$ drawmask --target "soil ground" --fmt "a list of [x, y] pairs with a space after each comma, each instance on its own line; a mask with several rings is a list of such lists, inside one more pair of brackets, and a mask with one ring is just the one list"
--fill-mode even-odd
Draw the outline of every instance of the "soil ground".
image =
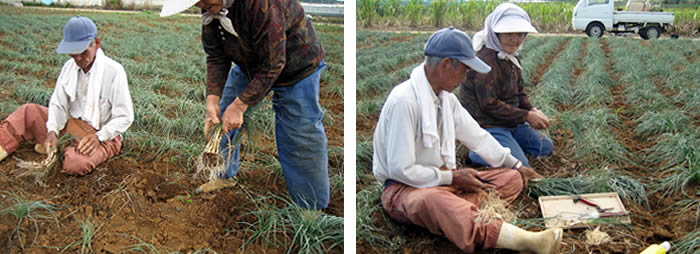
[[[57, 221], [39, 220], [38, 231], [26, 221], [19, 226], [25, 248], [22, 252], [15, 230], [18, 221], [12, 216], [5, 216], [0, 222], [0, 247], [10, 253], [55, 253], [81, 237], [79, 220], [89, 220], [101, 227], [92, 240], [92, 251], [99, 253], [118, 253], [128, 246], [138, 244], [140, 240], [162, 250], [188, 252], [205, 248], [210, 248], [220, 253], [260, 252], [281, 253], [284, 249], [271, 249], [263, 244], [252, 244], [242, 251], [239, 247], [252, 235], [246, 229], [248, 224], [255, 222], [256, 218], [246, 213], [259, 209], [256, 199], [271, 194], [288, 198], [284, 179], [263, 168], [242, 168], [237, 176], [239, 185], [230, 189], [195, 195], [191, 192], [206, 181], [201, 178], [192, 177], [195, 170], [170, 163], [167, 155], [152, 161], [126, 156], [118, 156], [100, 165], [88, 175], [79, 177], [69, 176], [58, 172], [60, 168], [54, 167], [46, 180], [47, 188], [41, 187], [30, 178], [17, 178], [9, 172], [17, 168], [16, 163], [11, 157], [16, 156], [25, 160], [40, 161], [43, 157], [33, 151], [33, 145], [25, 144], [8, 158], [0, 162], [0, 185], [3, 192], [0, 201], [2, 207], [9, 206], [9, 193], [22, 193], [27, 200], [40, 201], [58, 206]], [[325, 213], [343, 217], [343, 195], [331, 197], [331, 203]], [[332, 126], [326, 126], [329, 133], [329, 143], [342, 143], [342, 131]], [[332, 189], [331, 193], [343, 193]], [[333, 113], [342, 115], [342, 111]]]

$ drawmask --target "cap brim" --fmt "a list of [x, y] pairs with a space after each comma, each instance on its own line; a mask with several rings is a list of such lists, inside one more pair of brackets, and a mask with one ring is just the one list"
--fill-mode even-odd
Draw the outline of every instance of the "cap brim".
[[497, 24], [493, 27], [493, 31], [497, 33], [539, 33], [528, 21], [521, 17], [515, 16], [505, 16], [499, 20]]
[[69, 42], [62, 40], [58, 46], [56, 50], [57, 53], [62, 54], [79, 54], [83, 52], [88, 48], [90, 41], [90, 40], [71, 42]]
[[199, 1], [200, 0], [165, 0], [163, 4], [162, 11], [161, 9], [160, 16], [163, 17], [170, 16], [181, 12], [191, 7]]
[[460, 61], [469, 67], [477, 72], [482, 73], [487, 73], [491, 71], [491, 67], [480, 59], [481, 58], [475, 57], [471, 59], [459, 59]]

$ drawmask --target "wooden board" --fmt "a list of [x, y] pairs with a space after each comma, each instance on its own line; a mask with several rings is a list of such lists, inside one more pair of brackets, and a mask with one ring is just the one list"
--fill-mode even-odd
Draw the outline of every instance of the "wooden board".
[[[538, 199], [546, 227], [549, 228], [557, 227], [564, 228], [575, 228], [588, 227], [605, 221], [616, 220], [623, 223], [631, 223], [629, 216], [618, 216], [596, 219], [595, 215], [597, 211], [595, 207], [589, 206], [581, 202], [574, 203], [573, 200], [576, 196], [540, 196]], [[614, 208], [607, 212], [628, 212], [624, 207], [616, 191], [607, 193], [600, 193], [577, 195], [598, 205], [603, 209]]]

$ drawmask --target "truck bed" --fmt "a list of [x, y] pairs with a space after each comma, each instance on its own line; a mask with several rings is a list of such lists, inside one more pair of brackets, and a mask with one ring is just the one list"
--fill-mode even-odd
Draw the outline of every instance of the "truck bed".
[[674, 23], [674, 12], [653, 12], [631, 11], [614, 11], [613, 14], [613, 23], [651, 23], [670, 24]]

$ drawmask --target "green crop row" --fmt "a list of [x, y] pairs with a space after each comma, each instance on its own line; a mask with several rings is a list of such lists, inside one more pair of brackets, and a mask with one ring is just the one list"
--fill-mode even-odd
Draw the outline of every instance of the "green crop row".
[[[679, 50], [667, 50], [659, 51], [662, 45], [654, 43], [657, 50], [649, 51], [643, 46], [617, 39], [611, 41], [612, 49], [611, 53], [616, 59], [614, 69], [625, 72], [620, 81], [628, 84], [624, 94], [626, 103], [632, 107], [628, 111], [637, 118], [634, 121], [636, 134], [653, 142], [653, 146], [642, 150], [638, 154], [647, 167], [660, 173], [663, 177], [653, 179], [653, 190], [662, 192], [666, 197], [682, 191], [691, 183], [700, 181], [700, 154], [696, 151], [700, 143], [700, 138], [697, 134], [697, 127], [693, 123], [692, 116], [697, 116], [697, 112], [685, 106], [679, 108], [676, 104], [683, 104], [683, 95], [688, 93], [690, 88], [697, 91], [698, 86], [694, 81], [694, 76], [687, 74], [693, 72], [696, 65], [690, 63], [683, 55], [684, 50], [693, 46], [686, 41], [678, 41], [670, 46]], [[679, 93], [671, 97], [663, 94], [660, 88]]]
[[[537, 47], [533, 47], [534, 49], [522, 53], [523, 57], [521, 57], [522, 75], [526, 86], [531, 85], [535, 82], [536, 71], [538, 67], [544, 64], [553, 53], [567, 40], [565, 37], [557, 37], [546, 40], [541, 46]], [[524, 44], [523, 47], [530, 45]]]
[[532, 91], [530, 97], [532, 102], [542, 111], [548, 115], [554, 115], [559, 113], [556, 109], [556, 105], [562, 105], [568, 103], [572, 100], [573, 92], [571, 86], [573, 79], [573, 71], [577, 64], [579, 54], [583, 47], [584, 38], [575, 38], [569, 40], [565, 49], [554, 59], [552, 63], [543, 75], [540, 81]]

